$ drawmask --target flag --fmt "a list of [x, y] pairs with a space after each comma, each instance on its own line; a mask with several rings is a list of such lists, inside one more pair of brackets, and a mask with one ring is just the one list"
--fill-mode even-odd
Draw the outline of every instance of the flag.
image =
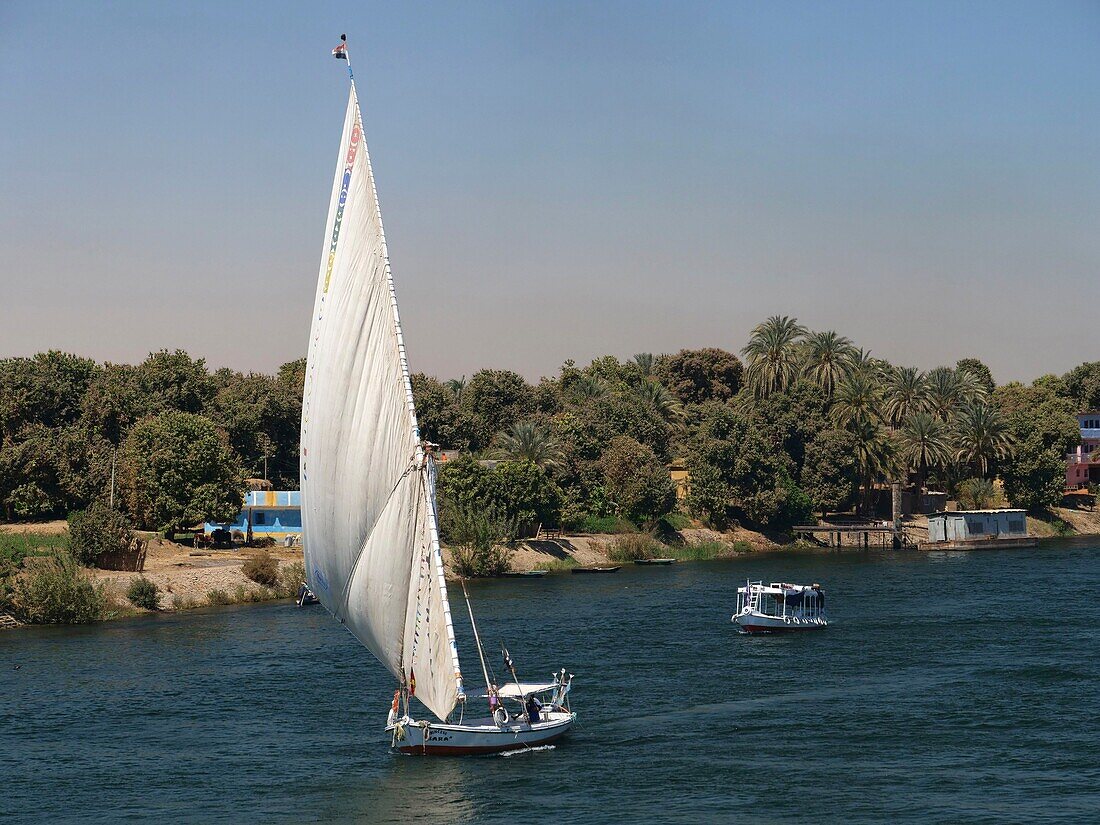
[[503, 660], [506, 666], [510, 670], [514, 670], [514, 665], [507, 648], [502, 645], [502, 654]]
[[414, 697], [415, 693], [415, 673], [410, 669], [409, 690], [409, 695]]
[[341, 42], [337, 47], [332, 50], [332, 55], [337, 59], [342, 59], [347, 60], [346, 39], [346, 35], [341, 34]]

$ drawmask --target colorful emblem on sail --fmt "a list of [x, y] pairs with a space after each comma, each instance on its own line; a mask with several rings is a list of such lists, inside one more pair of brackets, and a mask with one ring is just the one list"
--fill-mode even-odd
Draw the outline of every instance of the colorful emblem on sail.
[[323, 293], [327, 294], [334, 266], [335, 257], [342, 221], [353, 169], [361, 136], [361, 130], [357, 111], [356, 119], [352, 129], [338, 204], [333, 227], [323, 289]]

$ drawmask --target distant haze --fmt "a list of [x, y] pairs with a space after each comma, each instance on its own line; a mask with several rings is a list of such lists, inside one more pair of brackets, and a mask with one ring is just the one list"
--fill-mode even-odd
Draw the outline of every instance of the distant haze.
[[413, 368], [447, 378], [490, 367], [515, 369], [531, 378], [554, 373], [564, 360], [711, 345], [739, 351], [753, 325], [770, 314], [791, 314], [810, 327], [836, 329], [880, 357], [925, 368], [978, 356], [1001, 382], [1065, 370], [1100, 356], [1100, 9], [1096, 2], [1016, 3], [255, 3], [16, 2], [0, 7], [0, 357], [58, 348], [105, 360], [136, 362], [152, 349], [181, 347], [217, 366], [267, 371], [303, 355], [346, 94], [346, 73], [328, 52], [348, 31]]

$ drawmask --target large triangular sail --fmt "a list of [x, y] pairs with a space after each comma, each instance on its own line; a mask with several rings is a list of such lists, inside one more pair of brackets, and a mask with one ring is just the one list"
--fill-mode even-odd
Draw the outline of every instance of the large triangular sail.
[[433, 468], [419, 435], [380, 211], [353, 81], [351, 87], [330, 204], [311, 329], [303, 403], [300, 462], [305, 563], [308, 584], [327, 609], [361, 641], [417, 699], [443, 720], [464, 694], [438, 540]]

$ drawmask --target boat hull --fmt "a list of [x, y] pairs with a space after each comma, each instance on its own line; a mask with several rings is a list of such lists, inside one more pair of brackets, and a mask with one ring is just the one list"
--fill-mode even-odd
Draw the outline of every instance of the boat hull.
[[824, 619], [811, 620], [788, 617], [791, 621], [786, 621], [782, 618], [755, 613], [745, 613], [733, 616], [731, 620], [743, 631], [747, 633], [777, 633], [798, 632], [821, 629], [828, 626], [828, 621]]
[[394, 736], [396, 726], [388, 726], [387, 730], [393, 737], [393, 748], [402, 753], [417, 755], [455, 756], [493, 754], [552, 744], [567, 734], [575, 721], [575, 713], [548, 712], [545, 719], [532, 725], [514, 720], [500, 727], [488, 720], [474, 724], [465, 725], [440, 723], [434, 724], [406, 721], [398, 734]]

